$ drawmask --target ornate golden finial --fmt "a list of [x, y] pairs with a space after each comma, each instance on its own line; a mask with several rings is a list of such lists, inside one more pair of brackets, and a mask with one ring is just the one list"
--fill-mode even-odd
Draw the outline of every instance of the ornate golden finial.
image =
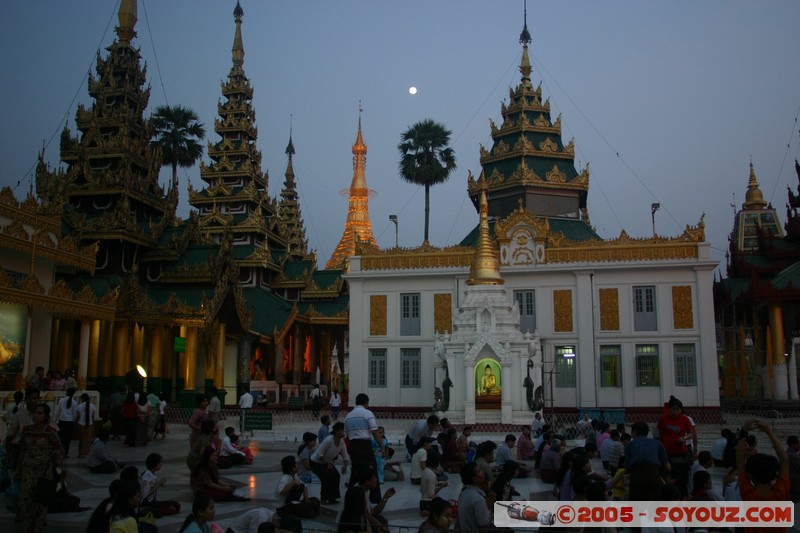
[[134, 28], [137, 21], [137, 0], [122, 0], [120, 6], [118, 13], [118, 17], [119, 25], [115, 29], [120, 43], [124, 44], [128, 44], [136, 35]]
[[748, 183], [748, 189], [745, 196], [745, 201], [742, 206], [743, 209], [751, 210], [754, 209], [762, 209], [766, 207], [767, 203], [764, 199], [755, 174], [753, 164], [751, 159], [750, 166], [750, 173]]
[[523, 29], [520, 35], [519, 41], [523, 46], [523, 50], [521, 62], [519, 68], [522, 77], [521, 81], [524, 86], [531, 87], [530, 77], [532, 69], [528, 53], [528, 45], [531, 41], [531, 37], [527, 27], [527, 2], [525, 2], [524, 9], [524, 24]]
[[232, 48], [232, 59], [234, 67], [242, 67], [245, 53], [242, 40], [241, 27], [243, 12], [243, 10], [237, 0], [237, 4], [234, 10], [234, 17], [236, 25], [235, 35]]
[[470, 285], [500, 285], [505, 284], [499, 273], [499, 260], [489, 231], [488, 216], [487, 184], [485, 178], [481, 182], [481, 191], [479, 203], [480, 218], [478, 238], [470, 269], [470, 276], [466, 283]]

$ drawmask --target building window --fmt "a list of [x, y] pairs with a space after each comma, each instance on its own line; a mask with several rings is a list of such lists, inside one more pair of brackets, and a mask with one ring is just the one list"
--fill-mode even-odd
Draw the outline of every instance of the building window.
[[421, 356], [419, 348], [403, 348], [401, 351], [401, 388], [420, 388], [421, 384]]
[[401, 294], [401, 317], [400, 334], [404, 336], [416, 336], [420, 335], [420, 293], [409, 293], [407, 294]]
[[637, 386], [660, 386], [658, 347], [657, 345], [636, 345], [636, 362]]
[[520, 331], [533, 333], [536, 329], [535, 300], [534, 301], [535, 291], [533, 290], [516, 290], [513, 294], [518, 305], [520, 317]]
[[674, 353], [676, 386], [697, 386], [696, 371], [695, 344], [675, 344], [673, 348]]
[[658, 327], [656, 308], [656, 292], [654, 286], [633, 287], [634, 326], [634, 331], [656, 331]]
[[609, 345], [607, 346], [600, 346], [601, 370], [601, 387], [622, 387], [621, 364], [621, 345]]
[[576, 387], [576, 368], [575, 363], [576, 355], [574, 346], [555, 346], [555, 361], [556, 383], [556, 387]]
[[386, 388], [387, 378], [386, 380], [387, 349], [370, 349], [368, 361], [369, 365], [369, 388]]

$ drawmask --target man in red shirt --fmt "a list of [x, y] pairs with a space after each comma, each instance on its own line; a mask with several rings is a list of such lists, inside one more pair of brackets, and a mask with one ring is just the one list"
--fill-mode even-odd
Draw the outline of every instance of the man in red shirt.
[[690, 470], [693, 458], [687, 445], [687, 439], [690, 439], [694, 431], [694, 427], [690, 419], [682, 413], [683, 403], [676, 398], [672, 397], [668, 403], [668, 412], [660, 417], [657, 425], [661, 442], [667, 451], [672, 469], [677, 475], [677, 485], [681, 492], [682, 497], [686, 497]]

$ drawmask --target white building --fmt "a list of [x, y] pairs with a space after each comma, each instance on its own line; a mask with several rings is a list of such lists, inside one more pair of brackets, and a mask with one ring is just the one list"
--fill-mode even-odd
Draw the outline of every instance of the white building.
[[[574, 143], [562, 144], [560, 117], [551, 122], [549, 101], [542, 101], [541, 88], [531, 86], [527, 45], [531, 37], [523, 30], [522, 81], [510, 94], [510, 102], [502, 104], [503, 125], [491, 124], [493, 143], [491, 151], [481, 147], [481, 179], [468, 178], [469, 194], [481, 208], [481, 223], [458, 247], [379, 250], [363, 246], [352, 259], [346, 276], [350, 289], [350, 330], [349, 393], [367, 392], [371, 405], [432, 408], [437, 387], [444, 389], [447, 417], [468, 423], [478, 422], [529, 423], [533, 409], [657, 409], [673, 394], [688, 407], [717, 408], [719, 404], [712, 284], [713, 263], [702, 220], [679, 236], [632, 239], [624, 232], [615, 240], [602, 240], [591, 228], [586, 207], [589, 176], [588, 166], [579, 173], [574, 166]], [[480, 390], [487, 364], [498, 382], [494, 390]], [[487, 263], [499, 255], [499, 269]], [[453, 388], [442, 387], [447, 376]]]

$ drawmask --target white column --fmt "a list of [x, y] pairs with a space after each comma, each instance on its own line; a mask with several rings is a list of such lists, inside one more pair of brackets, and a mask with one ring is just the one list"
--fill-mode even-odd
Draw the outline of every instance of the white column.
[[465, 363], [464, 366], [465, 375], [466, 393], [465, 403], [464, 401], [465, 424], [473, 424], [476, 422], [475, 403], [475, 368], [473, 363]]
[[511, 395], [511, 383], [512, 375], [510, 363], [505, 363], [501, 368], [502, 378], [501, 401], [501, 422], [504, 424], [511, 424], [513, 421], [513, 407]]
[[599, 305], [592, 293], [592, 285], [591, 272], [581, 272], [576, 275], [576, 285], [573, 300], [577, 341], [576, 351], [577, 355], [577, 373], [576, 404], [582, 408], [593, 408], [597, 406], [598, 383], [596, 373], [597, 366], [594, 333], [595, 323], [593, 305]]
[[797, 347], [800, 342], [800, 338], [794, 337], [792, 340], [792, 346], [788, 366], [789, 390], [790, 398], [788, 399], [797, 400], [798, 398], [797, 369], [796, 363], [797, 357]]

